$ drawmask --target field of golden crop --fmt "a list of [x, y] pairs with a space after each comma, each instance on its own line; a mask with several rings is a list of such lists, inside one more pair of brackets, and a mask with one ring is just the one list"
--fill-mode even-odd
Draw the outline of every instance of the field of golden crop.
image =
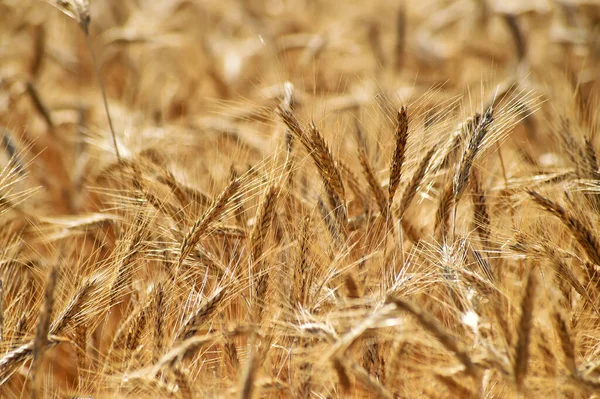
[[0, 5], [0, 398], [8, 398], [481, 398], [600, 398], [600, 78], [600, 2], [596, 0], [363, 0], [1, 0]]

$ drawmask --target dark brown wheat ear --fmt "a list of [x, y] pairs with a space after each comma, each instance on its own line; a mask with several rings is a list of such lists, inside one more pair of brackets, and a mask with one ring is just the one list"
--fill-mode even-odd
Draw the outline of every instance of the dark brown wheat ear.
[[388, 190], [388, 206], [391, 206], [397, 189], [401, 179], [402, 169], [404, 162], [408, 135], [409, 121], [406, 107], [402, 107], [398, 112], [397, 119], [397, 126], [395, 134], [395, 147], [390, 165], [390, 174]]

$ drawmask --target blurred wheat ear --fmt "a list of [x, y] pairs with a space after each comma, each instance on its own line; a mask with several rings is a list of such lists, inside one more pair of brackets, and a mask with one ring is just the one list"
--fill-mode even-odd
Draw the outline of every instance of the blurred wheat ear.
[[76, 21], [84, 32], [86, 36], [89, 34], [90, 14], [89, 16], [89, 0], [48, 0], [49, 3]]
[[96, 74], [98, 80], [109, 125], [115, 149], [115, 153], [119, 164], [121, 163], [120, 153], [119, 152], [114, 128], [107, 101], [104, 83], [103, 83], [96, 57], [91, 44], [89, 34], [89, 27], [91, 20], [89, 9], [89, 0], [48, 0], [49, 3], [76, 21], [84, 32]]

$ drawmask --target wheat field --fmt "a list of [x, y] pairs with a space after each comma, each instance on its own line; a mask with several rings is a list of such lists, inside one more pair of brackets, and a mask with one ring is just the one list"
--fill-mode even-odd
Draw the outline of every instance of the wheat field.
[[383, 0], [361, 1], [301, 0], [1, 0], [0, 7], [0, 398], [11, 398], [596, 398], [600, 397], [600, 175], [598, 152], [600, 145], [600, 3], [596, 0]]

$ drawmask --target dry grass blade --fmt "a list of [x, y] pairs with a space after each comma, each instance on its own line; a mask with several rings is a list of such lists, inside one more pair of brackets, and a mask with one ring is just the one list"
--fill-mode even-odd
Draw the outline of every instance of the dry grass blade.
[[530, 271], [527, 281], [524, 296], [521, 303], [521, 316], [519, 320], [517, 342], [515, 347], [514, 366], [514, 375], [516, 384], [518, 389], [522, 390], [523, 386], [528, 370], [528, 364], [530, 356], [530, 350], [531, 332], [533, 325], [533, 313], [537, 280], [533, 271]]
[[533, 190], [528, 190], [527, 192], [535, 202], [549, 212], [557, 217], [567, 228], [580, 245], [590, 259], [595, 263], [600, 265], [600, 246], [595, 235], [593, 233], [585, 224], [574, 215], [566, 210], [564, 207]]
[[468, 373], [472, 376], [477, 376], [477, 370], [475, 365], [468, 354], [456, 338], [443, 327], [440, 322], [431, 315], [415, 305], [405, 300], [399, 298], [389, 297], [387, 301], [396, 305], [398, 309], [406, 311], [414, 316], [425, 329], [429, 332], [447, 349], [454, 354], [463, 365]]

